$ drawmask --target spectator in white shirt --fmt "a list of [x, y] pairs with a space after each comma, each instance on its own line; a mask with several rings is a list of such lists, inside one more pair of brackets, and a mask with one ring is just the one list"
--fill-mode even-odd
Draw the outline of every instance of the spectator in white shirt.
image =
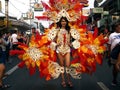
[[18, 44], [16, 43], [18, 42], [17, 35], [17, 31], [15, 30], [13, 34], [11, 36], [12, 48], [13, 50], [17, 49]]
[[[120, 61], [120, 54], [119, 56], [120, 52], [120, 22], [117, 22], [115, 25], [115, 32], [111, 33], [109, 37], [109, 43], [108, 41], [109, 47], [109, 54], [111, 63], [113, 66], [113, 78], [112, 85], [115, 85], [113, 86], [117, 85], [117, 79], [118, 73], [119, 69], [118, 71], [119, 68], [118, 67], [120, 64], [118, 61]], [[116, 66], [117, 64], [117, 68]]]

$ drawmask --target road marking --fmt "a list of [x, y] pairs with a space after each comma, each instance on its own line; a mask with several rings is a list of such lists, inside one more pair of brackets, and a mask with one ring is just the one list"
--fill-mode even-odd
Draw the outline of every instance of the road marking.
[[[18, 65], [15, 65], [14, 67], [5, 73], [5, 74], [9, 75], [13, 73], [17, 68], [18, 70]], [[2, 78], [5, 79], [7, 77]]]
[[109, 89], [105, 84], [101, 82], [97, 82], [97, 83], [102, 89], [103, 90], [109, 90]]

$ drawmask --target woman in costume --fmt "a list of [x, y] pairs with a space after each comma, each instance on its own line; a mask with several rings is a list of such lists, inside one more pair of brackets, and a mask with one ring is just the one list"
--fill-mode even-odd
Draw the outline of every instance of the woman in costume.
[[[58, 23], [58, 27], [59, 29], [56, 37], [57, 49], [56, 50], [60, 64], [63, 68], [64, 65], [66, 68], [69, 68], [70, 64], [70, 26], [68, 25], [68, 21], [66, 17], [61, 17], [60, 21]], [[61, 73], [62, 81], [61, 85], [64, 87], [66, 87], [65, 78], [64, 77], [64, 73]], [[67, 72], [67, 81], [69, 86], [72, 87], [72, 83], [70, 79], [70, 76]], [[65, 61], [65, 66], [64, 64]]]
[[[105, 50], [104, 44], [106, 41], [103, 36], [102, 34], [98, 36], [97, 31], [96, 29], [93, 33], [89, 33], [91, 32], [86, 33], [86, 26], [82, 24], [83, 20], [86, 20], [86, 17], [82, 15], [81, 11], [84, 6], [79, 0], [49, 0], [49, 5], [45, 4], [47, 3], [42, 2], [43, 7], [45, 8], [46, 12], [43, 13], [44, 16], [38, 17], [41, 19], [51, 19], [49, 20], [54, 22], [53, 23], [50, 27], [51, 28], [46, 29], [44, 34], [40, 36], [37, 32], [36, 37], [32, 35], [29, 46], [20, 43], [19, 47], [23, 49], [20, 51], [11, 51], [11, 55], [18, 54], [19, 54], [19, 58], [23, 61], [19, 64], [19, 67], [26, 65], [29, 70], [31, 75], [35, 73], [36, 67], [38, 67], [40, 74], [41, 77], [45, 77], [47, 79], [45, 80], [55, 79], [59, 77], [60, 74], [62, 78], [63, 79], [61, 83], [63, 87], [66, 87], [66, 83], [65, 81], [64, 74], [66, 71], [67, 77], [67, 82], [71, 88], [73, 86], [70, 77], [77, 79], [81, 79], [81, 73], [91, 73], [95, 72], [96, 68], [96, 61], [98, 64], [102, 64], [102, 54]], [[70, 47], [71, 45], [74, 49], [72, 62], [70, 62]], [[59, 61], [60, 65], [56, 62], [56, 56], [58, 56]], [[71, 41], [71, 36], [75, 40]], [[87, 2], [88, 4], [87, 0], [84, 0], [86, 4]], [[69, 20], [69, 25], [68, 23]], [[56, 25], [57, 22], [57, 27]], [[57, 51], [57, 55], [56, 54]]]

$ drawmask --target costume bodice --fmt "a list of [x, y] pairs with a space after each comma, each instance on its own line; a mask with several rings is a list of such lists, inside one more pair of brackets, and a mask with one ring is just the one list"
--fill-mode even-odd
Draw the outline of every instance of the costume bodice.
[[63, 55], [68, 52], [70, 52], [70, 46], [69, 48], [70, 40], [70, 35], [67, 30], [63, 29], [61, 29], [58, 31], [57, 40], [57, 46], [58, 44], [57, 50], [63, 54]]
[[68, 45], [70, 42], [70, 34], [68, 33], [69, 32], [64, 29], [60, 29], [58, 32], [57, 40], [57, 44], [64, 45]]

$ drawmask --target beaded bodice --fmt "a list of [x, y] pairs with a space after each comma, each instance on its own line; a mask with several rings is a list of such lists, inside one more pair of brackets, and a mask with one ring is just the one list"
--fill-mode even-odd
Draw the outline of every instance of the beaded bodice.
[[70, 46], [69, 48], [70, 40], [70, 35], [67, 30], [63, 29], [61, 29], [58, 31], [57, 40], [57, 46], [58, 44], [57, 50], [63, 54], [63, 56], [66, 52], [70, 51]]

